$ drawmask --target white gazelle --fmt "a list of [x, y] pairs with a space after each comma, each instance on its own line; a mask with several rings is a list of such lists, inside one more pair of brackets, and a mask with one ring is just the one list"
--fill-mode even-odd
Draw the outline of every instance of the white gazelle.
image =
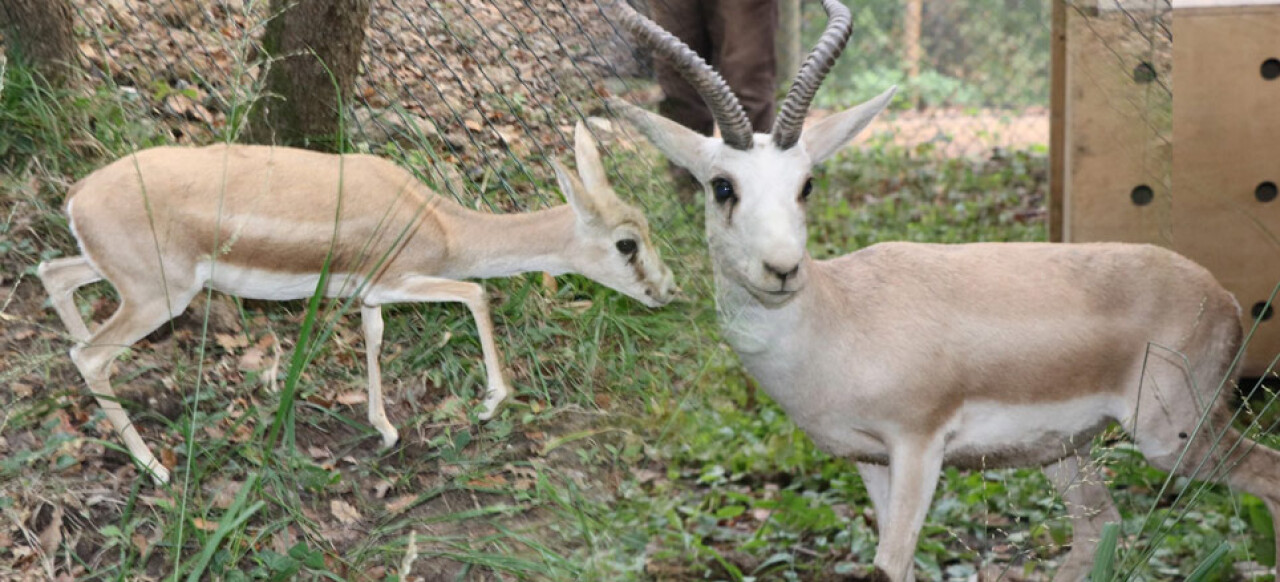
[[[368, 363], [368, 417], [388, 447], [397, 442], [398, 433], [385, 414], [378, 361], [383, 329], [381, 304], [409, 302], [465, 302], [476, 320], [487, 374], [487, 394], [479, 417], [488, 419], [509, 392], [494, 341], [486, 294], [479, 284], [461, 279], [511, 276], [523, 272], [580, 273], [652, 307], [666, 304], [675, 292], [671, 273], [650, 241], [647, 220], [640, 210], [621, 201], [608, 184], [595, 144], [580, 122], [574, 134], [579, 179], [553, 162], [559, 185], [570, 204], [529, 213], [493, 214], [472, 211], [429, 190], [409, 172], [384, 159], [366, 155], [334, 155], [281, 147], [220, 145], [199, 148], [159, 147], [132, 154], [92, 173], [72, 187], [65, 207], [82, 255], [43, 262], [38, 271], [54, 307], [76, 343], [69, 353], [135, 460], [162, 483], [169, 475], [140, 437], [110, 388], [109, 365], [122, 351], [183, 311], [204, 286], [245, 298], [273, 300], [303, 299], [315, 293], [327, 256], [331, 275], [324, 293], [330, 297], [359, 296]], [[121, 304], [109, 320], [91, 334], [72, 300], [75, 289], [105, 278], [118, 290]]]
[[829, 25], [789, 91], [771, 134], [754, 134], [743, 110], [721, 78], [687, 47], [621, 2], [614, 3], [622, 26], [659, 57], [671, 61], [713, 109], [722, 138], [705, 137], [659, 116], [615, 100], [613, 106], [676, 164], [688, 169], [704, 186], [706, 235], [713, 264], [720, 326], [748, 371], [824, 451], [856, 461], [878, 516], [880, 540], [874, 563], [889, 580], [912, 580], [915, 546], [943, 464], [974, 467], [1042, 466], [1062, 493], [1073, 520], [1075, 542], [1056, 579], [1080, 581], [1088, 572], [1102, 525], [1120, 518], [1087, 455], [1091, 440], [1107, 424], [1118, 421], [1152, 464], [1166, 471], [1225, 482], [1260, 497], [1275, 516], [1280, 502], [1280, 454], [1244, 438], [1230, 426], [1227, 395], [1233, 386], [1232, 363], [1242, 337], [1238, 304], [1205, 269], [1170, 251], [1151, 246], [1118, 244], [879, 244], [832, 260], [814, 261], [806, 251], [806, 201], [811, 195], [811, 168], [840, 150], [888, 104], [895, 90], [802, 128], [810, 100], [851, 34], [850, 13], [838, 0], [824, 0]]

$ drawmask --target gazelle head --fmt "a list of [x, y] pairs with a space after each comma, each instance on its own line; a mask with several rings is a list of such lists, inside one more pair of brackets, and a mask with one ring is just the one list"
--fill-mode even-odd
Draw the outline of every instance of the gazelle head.
[[578, 173], [577, 177], [552, 160], [560, 188], [576, 215], [575, 230], [568, 255], [573, 271], [605, 285], [650, 307], [657, 307], [670, 302], [676, 291], [671, 270], [665, 265], [650, 238], [648, 222], [643, 212], [619, 199], [607, 179], [596, 144], [581, 121], [575, 127], [575, 157]]
[[667, 59], [698, 92], [711, 109], [723, 137], [709, 138], [660, 116], [613, 98], [610, 103], [675, 164], [688, 169], [703, 186], [706, 203], [706, 228], [709, 247], [719, 274], [748, 291], [765, 306], [785, 303], [807, 283], [805, 204], [812, 191], [811, 168], [834, 154], [855, 137], [890, 101], [897, 87], [853, 108], [828, 117], [804, 131], [803, 121], [817, 89], [847, 42], [851, 28], [850, 13], [838, 0], [822, 0], [830, 20], [816, 48], [808, 56], [789, 91], [770, 134], [755, 134], [742, 106], [721, 77], [683, 43], [620, 1], [615, 3], [620, 22], [641, 43], [651, 48], [657, 57]]

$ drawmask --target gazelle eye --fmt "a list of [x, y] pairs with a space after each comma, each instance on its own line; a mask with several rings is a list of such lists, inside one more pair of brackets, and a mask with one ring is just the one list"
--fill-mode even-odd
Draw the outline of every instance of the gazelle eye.
[[624, 255], [632, 255], [636, 253], [638, 249], [636, 241], [632, 239], [625, 239], [617, 241], [616, 246], [617, 250]]
[[737, 198], [732, 184], [728, 179], [718, 177], [713, 179], [711, 183], [716, 202], [722, 204]]
[[800, 194], [800, 198], [802, 201], [807, 200], [811, 193], [813, 188], [812, 178], [808, 178], [803, 186]]

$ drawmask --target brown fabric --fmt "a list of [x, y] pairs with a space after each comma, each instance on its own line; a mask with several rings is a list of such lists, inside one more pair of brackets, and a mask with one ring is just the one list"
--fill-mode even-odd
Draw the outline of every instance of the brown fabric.
[[[776, 78], [775, 36], [777, 28], [778, 8], [776, 0], [649, 0], [654, 21], [684, 42], [720, 73], [738, 98], [757, 132], [768, 132], [774, 122]], [[665, 97], [658, 109], [664, 116], [705, 135], [712, 135], [714, 122], [710, 111], [692, 86], [686, 82], [666, 62], [658, 61], [655, 66]]]

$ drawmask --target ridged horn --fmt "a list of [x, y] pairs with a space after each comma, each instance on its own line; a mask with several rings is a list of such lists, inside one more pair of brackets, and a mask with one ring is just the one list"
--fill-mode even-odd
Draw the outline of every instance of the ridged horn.
[[613, 4], [620, 23], [636, 40], [670, 63], [686, 81], [694, 87], [711, 110], [724, 142], [731, 147], [740, 150], [749, 150], [753, 144], [753, 128], [740, 103], [721, 76], [712, 69], [707, 63], [685, 44], [647, 18], [639, 14], [624, 0], [616, 0]]
[[809, 107], [819, 87], [843, 50], [851, 34], [852, 22], [850, 11], [838, 0], [823, 0], [823, 6], [828, 16], [828, 24], [815, 47], [807, 57], [789, 90], [772, 129], [772, 137], [776, 146], [783, 150], [789, 149], [798, 142]]

